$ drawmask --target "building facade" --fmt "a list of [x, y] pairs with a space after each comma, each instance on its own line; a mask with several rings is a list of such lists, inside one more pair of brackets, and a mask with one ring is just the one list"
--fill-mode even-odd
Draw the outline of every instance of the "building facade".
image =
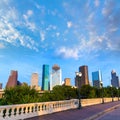
[[38, 89], [38, 84], [39, 78], [38, 73], [33, 73], [31, 79], [31, 87], [35, 87], [35, 89]]
[[49, 65], [43, 65], [42, 72], [42, 90], [49, 90]]
[[116, 74], [115, 70], [112, 70], [111, 73], [111, 85], [114, 87], [120, 87], [120, 83], [119, 78]]
[[79, 72], [83, 73], [82, 74], [82, 76], [78, 77], [80, 76], [76, 76], [75, 79], [75, 86], [79, 88], [80, 88], [84, 85], [89, 85], [89, 81], [88, 70], [88, 66], [84, 65], [85, 66], [80, 66], [79, 68]]
[[11, 70], [11, 73], [8, 79], [8, 81], [6, 85], [7, 89], [9, 87], [15, 87], [16, 86], [18, 81], [17, 82], [18, 76], [18, 72], [13, 70]]
[[64, 85], [66, 86], [70, 86], [72, 84], [70, 83], [71, 79], [69, 78], [65, 78], [64, 81]]
[[92, 72], [92, 76], [93, 86], [97, 88], [101, 88], [102, 79], [102, 75], [100, 70], [98, 71]]
[[0, 83], [0, 89], [2, 89], [2, 83]]
[[60, 68], [56, 63], [54, 66], [53, 64], [52, 71], [50, 81], [50, 90], [52, 90], [54, 86], [59, 85], [63, 84], [62, 83], [62, 72]]

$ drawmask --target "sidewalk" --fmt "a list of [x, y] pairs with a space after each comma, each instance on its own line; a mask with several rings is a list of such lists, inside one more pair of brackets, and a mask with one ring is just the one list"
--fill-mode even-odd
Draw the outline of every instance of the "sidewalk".
[[105, 114], [103, 113], [110, 111], [112, 109], [116, 109], [114, 108], [117, 104], [117, 106], [120, 105], [120, 101], [115, 101], [117, 102], [112, 102], [108, 103], [95, 105], [86, 107], [84, 107], [81, 109], [80, 110], [78, 109], [69, 110], [61, 112], [50, 114], [37, 117], [26, 119], [27, 120], [86, 120], [84, 119], [89, 120], [95, 120], [93, 119], [97, 117], [97, 115]]

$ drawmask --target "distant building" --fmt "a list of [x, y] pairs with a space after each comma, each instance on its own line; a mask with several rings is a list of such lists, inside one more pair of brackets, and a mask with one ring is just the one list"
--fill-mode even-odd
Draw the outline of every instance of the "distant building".
[[42, 74], [42, 90], [49, 90], [49, 65], [43, 65]]
[[63, 84], [62, 83], [62, 72], [60, 68], [56, 63], [52, 68], [52, 71], [50, 81], [50, 90], [52, 90], [54, 86], [59, 85]]
[[88, 72], [88, 66], [87, 66], [83, 65], [85, 66], [80, 66], [79, 68], [79, 72], [83, 73], [82, 74], [82, 76], [81, 77], [77, 76], [75, 78], [75, 86], [80, 88], [84, 85], [89, 85], [89, 81]]
[[11, 70], [11, 73], [8, 79], [8, 81], [6, 85], [7, 89], [9, 87], [14, 87], [18, 85], [22, 85], [21, 84], [17, 79], [18, 79], [18, 72], [13, 70]]
[[120, 87], [120, 83], [119, 78], [116, 74], [115, 70], [112, 70], [111, 73], [111, 79], [112, 77], [111, 81], [111, 85], [114, 87]]
[[99, 71], [92, 72], [92, 76], [93, 86], [97, 88], [101, 88], [102, 76], [100, 69]]
[[0, 83], [0, 89], [2, 89], [2, 83]]
[[71, 85], [70, 80], [70, 78], [65, 78], [64, 81], [64, 85], [66, 86], [70, 86]]
[[38, 73], [33, 73], [31, 79], [31, 87], [35, 87], [35, 89], [38, 89], [38, 80], [39, 78]]

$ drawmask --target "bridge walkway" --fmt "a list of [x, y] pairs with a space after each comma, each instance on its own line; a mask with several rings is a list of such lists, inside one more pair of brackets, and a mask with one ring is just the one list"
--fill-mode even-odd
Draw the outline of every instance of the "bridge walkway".
[[115, 109], [115, 106], [118, 106], [116, 107], [120, 106], [120, 101], [115, 101], [117, 102], [111, 102], [103, 104], [92, 105], [92, 106], [83, 107], [79, 110], [80, 109], [75, 109], [64, 111], [51, 114], [41, 116], [37, 117], [29, 118], [25, 120], [94, 120], [97, 116], [98, 114], [98, 116], [105, 113], [106, 112], [110, 111], [111, 110]]

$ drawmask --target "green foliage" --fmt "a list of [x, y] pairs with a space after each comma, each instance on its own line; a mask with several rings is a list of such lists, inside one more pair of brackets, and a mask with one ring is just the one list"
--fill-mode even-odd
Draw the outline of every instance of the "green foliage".
[[46, 92], [41, 96], [40, 101], [53, 101], [64, 100], [74, 98], [76, 98], [77, 94], [76, 89], [71, 87], [72, 86], [62, 86], [58, 85], [56, 86], [55, 86], [51, 92]]
[[95, 98], [96, 96], [96, 89], [92, 87], [89, 85], [83, 85], [80, 90], [81, 97], [84, 98]]
[[18, 104], [29, 103], [38, 102], [39, 100], [39, 96], [37, 92], [34, 88], [30, 88], [30, 86], [24, 84], [23, 86], [18, 86], [10, 88], [6, 88], [4, 92], [5, 92], [4, 96], [0, 102], [0, 104], [5, 105]]
[[[72, 86], [62, 86], [58, 85], [54, 87], [52, 91], [47, 91], [41, 95], [33, 88], [32, 88], [26, 84], [21, 85], [23, 86], [17, 86], [13, 88], [6, 88], [4, 92], [5, 92], [3, 97], [4, 98], [0, 99], [0, 105], [4, 105], [19, 104], [30, 103], [39, 102], [56, 101], [62, 100], [66, 100], [74, 98], [78, 98], [78, 95], [79, 89], [71, 87]], [[109, 87], [100, 88], [100, 89], [93, 87], [89, 85], [83, 85], [80, 89], [80, 94], [82, 99], [85, 98], [93, 98], [108, 97], [112, 97], [113, 94], [113, 97], [117, 97], [118, 96], [118, 92], [120, 95], [120, 89], [117, 89], [113, 87], [112, 88], [108, 86]], [[119, 90], [119, 92], [117, 91]]]

